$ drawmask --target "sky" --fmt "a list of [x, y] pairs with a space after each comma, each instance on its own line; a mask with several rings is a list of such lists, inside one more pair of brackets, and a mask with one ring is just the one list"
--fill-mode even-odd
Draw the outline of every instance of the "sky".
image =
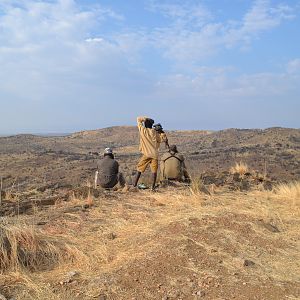
[[61, 133], [123, 125], [134, 125], [138, 115], [148, 116], [161, 123], [165, 129], [208, 129], [215, 130], [229, 128], [264, 128], [276, 126], [300, 128], [300, 0], [105, 0], [0, 0], [0, 134], [23, 133]]

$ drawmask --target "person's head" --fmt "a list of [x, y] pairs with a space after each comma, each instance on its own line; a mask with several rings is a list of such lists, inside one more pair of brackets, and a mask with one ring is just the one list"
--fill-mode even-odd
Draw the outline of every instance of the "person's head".
[[149, 118], [147, 118], [144, 122], [145, 127], [148, 128], [152, 128], [153, 124], [154, 124], [154, 120]]
[[155, 124], [154, 123], [153, 128], [159, 133], [163, 133], [164, 132], [163, 129], [162, 125], [159, 123]]
[[178, 153], [177, 146], [176, 145], [172, 145], [169, 147], [169, 151], [174, 153]]
[[112, 149], [110, 148], [105, 148], [104, 153], [104, 157], [108, 156], [112, 158], [113, 159], [114, 159], [114, 155]]

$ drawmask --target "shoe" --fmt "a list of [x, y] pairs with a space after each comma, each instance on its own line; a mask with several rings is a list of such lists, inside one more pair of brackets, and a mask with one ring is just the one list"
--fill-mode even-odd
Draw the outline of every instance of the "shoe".
[[138, 189], [148, 189], [148, 187], [143, 183], [139, 184], [138, 184], [137, 188], [138, 186]]

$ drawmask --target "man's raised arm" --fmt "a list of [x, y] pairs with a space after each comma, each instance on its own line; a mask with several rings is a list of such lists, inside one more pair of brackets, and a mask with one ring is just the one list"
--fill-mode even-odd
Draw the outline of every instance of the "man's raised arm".
[[141, 117], [137, 117], [137, 125], [139, 128], [143, 126], [143, 122], [148, 118], [145, 116], [139, 116]]

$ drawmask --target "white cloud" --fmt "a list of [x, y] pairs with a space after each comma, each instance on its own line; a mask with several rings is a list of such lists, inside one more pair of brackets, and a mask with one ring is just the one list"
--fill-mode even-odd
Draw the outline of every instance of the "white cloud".
[[[213, 108], [215, 99], [220, 106], [224, 100], [239, 103], [250, 97], [277, 97], [299, 90], [299, 59], [292, 60], [286, 65], [286, 70], [279, 73], [265, 73], [237, 75], [234, 66], [212, 68], [203, 66], [206, 57], [214, 55], [226, 47], [240, 47], [245, 44], [249, 44], [262, 33], [280, 25], [283, 21], [292, 17], [292, 9], [287, 6], [273, 6], [267, 1], [256, 1], [254, 6], [240, 19], [234, 22], [215, 22], [211, 12], [203, 6], [191, 7], [187, 5], [170, 5], [166, 2], [154, 5], [155, 13], [159, 8], [167, 20], [168, 25], [157, 28], [145, 28], [123, 29], [113, 32], [102, 32], [102, 26], [107, 19], [113, 22], [124, 22], [124, 18], [110, 9], [99, 6], [79, 6], [77, 2], [72, 0], [43, 1], [29, 0], [25, 1], [9, 0], [0, 0], [0, 74], [0, 93], [2, 116], [0, 120], [0, 128], [14, 126], [15, 106], [19, 109], [19, 124], [35, 124], [36, 128], [40, 124], [57, 131], [66, 122], [71, 128], [80, 127], [83, 121], [91, 127], [103, 124], [126, 123], [137, 112], [151, 110], [155, 113], [156, 107], [166, 104], [160, 111], [169, 112], [167, 101], [179, 102], [178, 112], [183, 102], [191, 104], [191, 109], [185, 112], [193, 114], [193, 105], [197, 103]], [[146, 59], [143, 53], [145, 49], [149, 51], [156, 50], [162, 62], [167, 58], [173, 66], [167, 71], [168, 75], [157, 75], [161, 78], [156, 85], [157, 77], [143, 69], [142, 61]], [[158, 104], [153, 106], [149, 109], [149, 100]], [[26, 115], [32, 116], [25, 122]]]
[[300, 59], [298, 58], [293, 60], [292, 60], [288, 62], [287, 67], [287, 72], [290, 73], [294, 74], [299, 73], [300, 73]]
[[270, 30], [280, 25], [283, 21], [291, 19], [295, 17], [294, 10], [293, 8], [287, 5], [282, 5], [272, 6], [270, 0], [256, 0], [254, 4], [250, 10], [246, 13], [240, 25], [234, 26], [234, 28], [229, 27], [224, 36], [224, 41], [227, 46], [231, 47], [237, 45], [243, 48], [243, 43], [250, 44], [253, 39], [258, 37], [262, 33], [266, 31]]
[[[202, 63], [206, 58], [214, 55], [225, 48], [229, 48], [236, 47], [241, 49], [248, 48], [253, 40], [257, 38], [263, 33], [280, 25], [283, 21], [295, 18], [294, 9], [287, 5], [272, 5], [271, 1], [267, 0], [256, 0], [252, 6], [245, 14], [241, 20], [233, 20], [222, 22], [215, 21], [213, 13], [203, 6], [195, 7], [182, 4], [156, 4], [152, 4], [153, 7], [169, 17], [172, 21], [169, 26], [159, 28], [154, 32], [151, 33], [155, 45], [163, 50], [166, 57], [176, 61], [180, 65], [189, 63], [194, 64], [198, 62]], [[197, 24], [197, 26], [190, 25]]]
[[295, 90], [299, 90], [300, 78], [284, 71], [276, 73], [259, 73], [249, 74], [245, 73], [241, 75], [236, 74], [235, 69], [230, 67], [224, 68], [217, 68], [203, 67], [198, 70], [197, 74], [190, 76], [182, 74], [174, 74], [166, 77], [157, 82], [156, 91], [159, 98], [177, 98], [183, 101], [187, 98], [196, 100], [202, 102], [211, 101], [211, 99], [223, 101], [233, 100], [236, 101], [241, 101], [252, 98], [254, 99], [268, 97], [281, 97]]
[[194, 28], [201, 26], [206, 22], [212, 18], [212, 14], [204, 5], [198, 4], [192, 4], [188, 1], [176, 3], [167, 1], [153, 1], [149, 3], [148, 9], [161, 14], [166, 17], [172, 20], [173, 25], [182, 26], [189, 26]]
[[88, 38], [84, 41], [91, 43], [89, 42], [92, 42], [98, 43], [104, 41], [104, 39], [102, 38]]

